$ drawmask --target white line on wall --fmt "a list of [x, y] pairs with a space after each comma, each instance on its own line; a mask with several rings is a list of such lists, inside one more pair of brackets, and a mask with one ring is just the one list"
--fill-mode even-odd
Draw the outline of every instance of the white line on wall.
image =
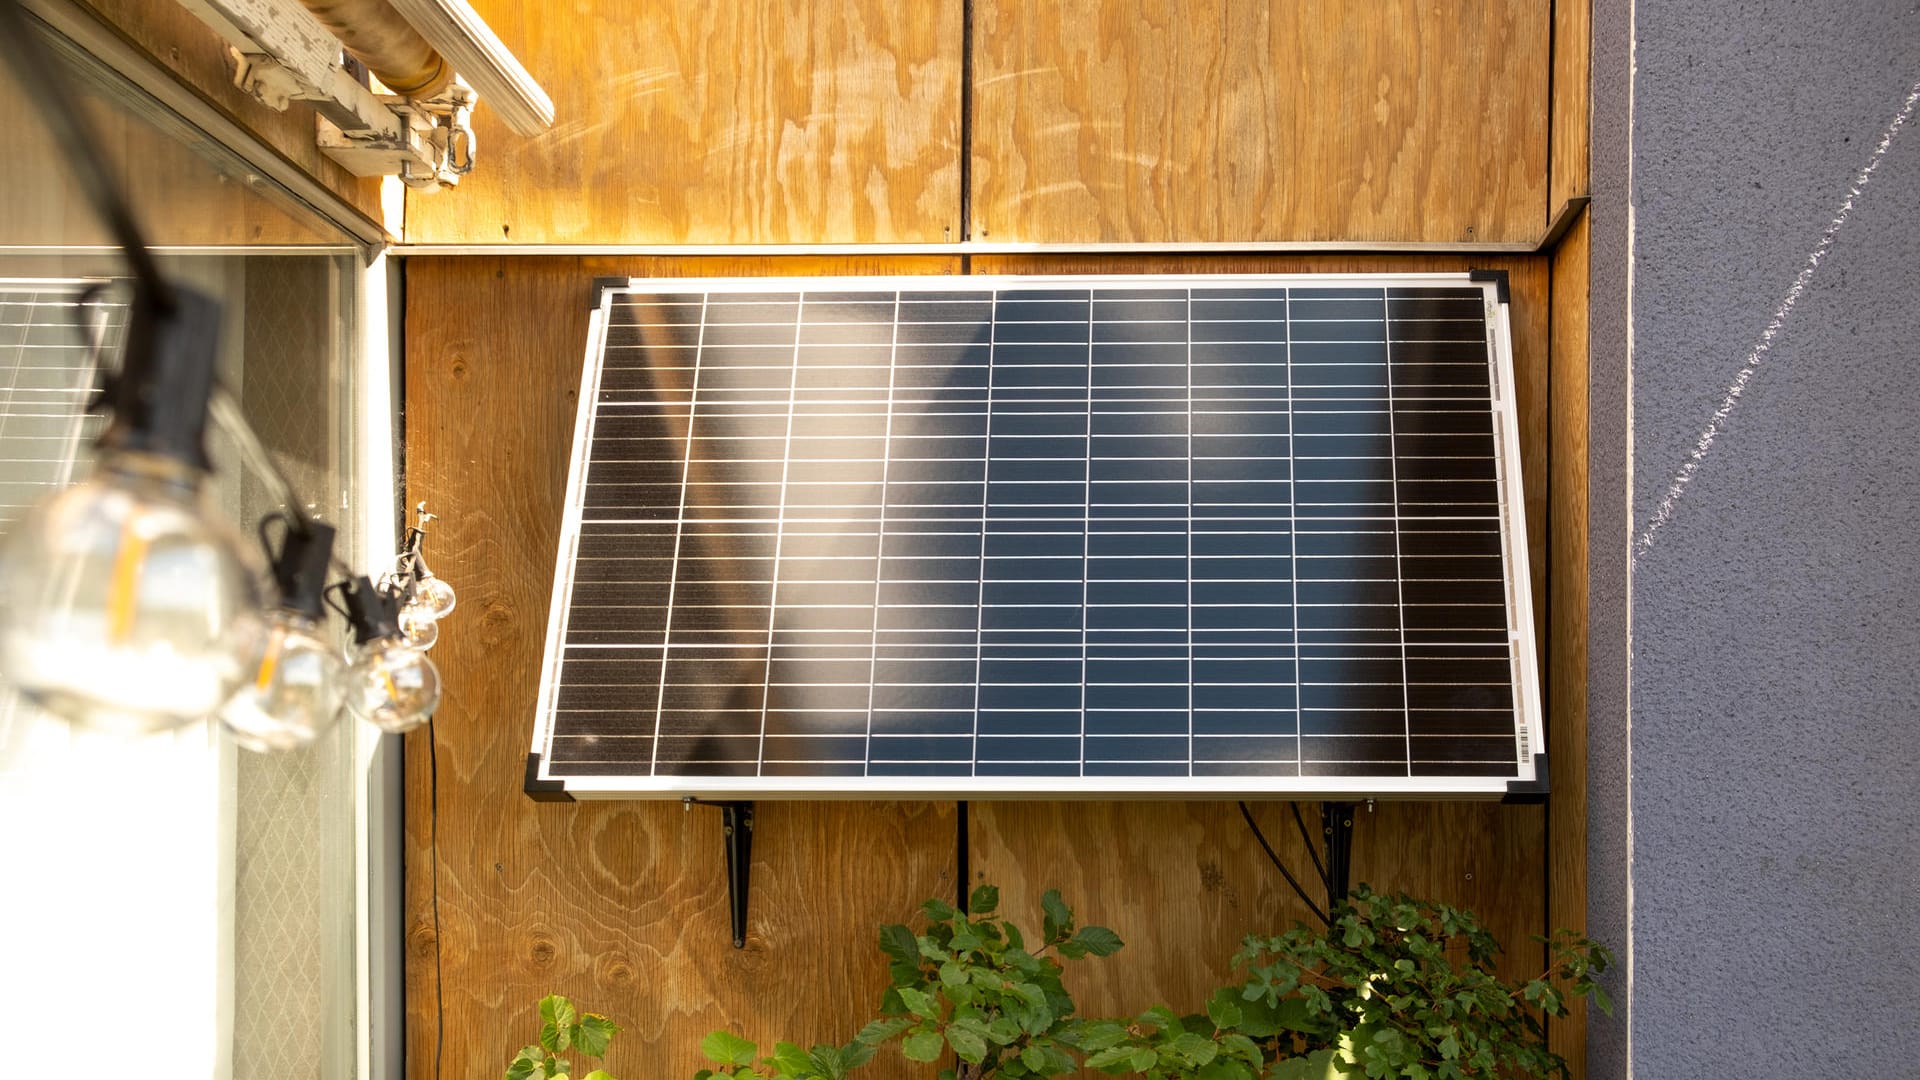
[[1920, 83], [1913, 85], [1900, 110], [1883, 133], [1869, 159], [1854, 178], [1847, 195], [1751, 350], [1745, 355], [1742, 366], [1641, 533], [1635, 538], [1630, 555], [1630, 567], [1646, 554], [1698, 472], [1730, 416], [1768, 354], [1797, 303], [1825, 258], [1896, 135], [1908, 122], [1920, 100]]

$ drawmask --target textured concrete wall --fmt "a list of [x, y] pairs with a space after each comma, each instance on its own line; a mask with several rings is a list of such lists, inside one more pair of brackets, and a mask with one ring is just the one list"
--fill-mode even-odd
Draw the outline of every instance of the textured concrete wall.
[[[1596, 758], [1626, 742], [1632, 774], [1596, 776], [1596, 928], [1632, 913], [1631, 1076], [1920, 1076], [1920, 1032], [1911, 986], [1920, 953], [1920, 407], [1920, 117], [1878, 154], [1878, 145], [1920, 79], [1920, 9], [1910, 0], [1635, 0], [1631, 141], [1631, 360], [1631, 527], [1647, 544], [1630, 571], [1630, 704], [1624, 724], [1596, 719]], [[1663, 518], [1661, 505], [1745, 368], [1752, 371], [1682, 495]], [[1597, 1033], [1595, 1076], [1623, 1076], [1618, 1028]], [[1603, 268], [1596, 249], [1596, 305], [1620, 305]], [[1855, 177], [1871, 162], [1874, 171], [1836, 229]], [[1622, 104], [1597, 72], [1598, 110]], [[1792, 288], [1816, 251], [1821, 255], [1802, 292]], [[1784, 308], [1769, 350], [1752, 355]], [[1595, 502], [1615, 499], [1595, 471]], [[1595, 329], [1596, 370], [1610, 346]]]

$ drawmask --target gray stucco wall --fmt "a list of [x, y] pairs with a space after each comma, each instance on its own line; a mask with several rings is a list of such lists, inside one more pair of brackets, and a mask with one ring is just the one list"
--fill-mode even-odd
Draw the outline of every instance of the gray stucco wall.
[[[1599, 1076], [1680, 1077], [1920, 1076], [1920, 1022], [1911, 985], [1920, 960], [1920, 429], [1920, 116], [1892, 141], [1669, 516], [1630, 571], [1629, 645], [1605, 621], [1621, 612], [1622, 524], [1644, 537], [1680, 471], [1920, 77], [1920, 7], [1911, 0], [1635, 0], [1596, 8], [1595, 409], [1630, 389], [1631, 443], [1608, 417], [1594, 420], [1595, 618], [1592, 929], [1623, 941], [1631, 913], [1631, 1052], [1621, 1025], [1599, 1024], [1589, 1062]], [[1625, 117], [1618, 49], [1623, 15], [1631, 14], [1635, 44], [1630, 147], [1605, 145], [1605, 124]], [[1630, 491], [1604, 485], [1609, 467], [1630, 457]], [[1628, 226], [1617, 180], [1630, 154], [1632, 218]], [[1621, 342], [1608, 328], [1631, 334], [1630, 384], [1622, 383]], [[1630, 259], [1631, 306], [1619, 292]]]

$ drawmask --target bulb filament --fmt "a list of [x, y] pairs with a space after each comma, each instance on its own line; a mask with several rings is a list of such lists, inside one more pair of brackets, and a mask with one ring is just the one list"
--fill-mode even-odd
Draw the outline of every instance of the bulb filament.
[[149, 542], [139, 531], [135, 520], [131, 518], [122, 526], [121, 543], [114, 563], [107, 604], [109, 641], [122, 644], [131, 636], [137, 607], [137, 595]]
[[255, 681], [256, 690], [264, 695], [272, 685], [278, 662], [283, 648], [286, 632], [283, 627], [275, 626], [273, 630]]

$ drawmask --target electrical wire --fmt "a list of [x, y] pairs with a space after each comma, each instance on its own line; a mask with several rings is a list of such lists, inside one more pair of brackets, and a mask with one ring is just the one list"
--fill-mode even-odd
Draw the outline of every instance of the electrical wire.
[[247, 420], [232, 392], [222, 384], [216, 382], [209, 403], [209, 412], [213, 421], [231, 437], [238, 450], [241, 461], [267, 482], [275, 498], [284, 505], [296, 529], [304, 534], [311, 531], [312, 520], [300, 503], [295, 489]]
[[1330, 895], [1332, 894], [1332, 883], [1327, 870], [1318, 853], [1316, 843], [1305, 824], [1297, 802], [1290, 802], [1289, 805], [1301, 837], [1318, 876]]
[[434, 1065], [434, 1075], [437, 1080], [441, 1077], [444, 1040], [444, 988], [438, 880], [439, 863], [438, 848], [437, 741], [433, 718], [429, 715], [426, 727], [429, 755], [430, 830], [429, 849], [432, 883], [431, 908], [435, 949], [436, 1011]]
[[1268, 858], [1285, 879], [1309, 910], [1325, 925], [1331, 926], [1331, 920], [1325, 911], [1309, 897], [1293, 874], [1280, 859], [1254, 818], [1246, 802], [1241, 800], [1238, 806], [1251, 831]]

